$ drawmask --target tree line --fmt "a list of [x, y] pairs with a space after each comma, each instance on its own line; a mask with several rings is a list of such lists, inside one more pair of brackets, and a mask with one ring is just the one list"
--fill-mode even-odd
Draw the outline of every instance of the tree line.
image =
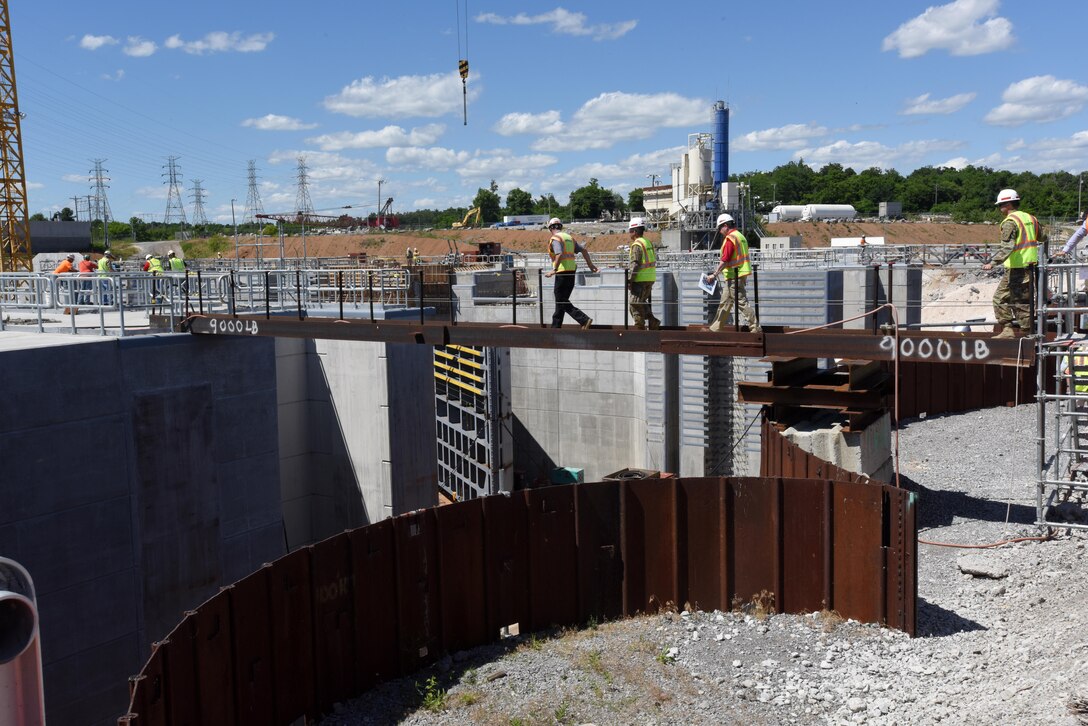
[[800, 160], [777, 167], [769, 172], [755, 171], [731, 176], [731, 181], [740, 181], [749, 185], [755, 211], [767, 214], [775, 204], [799, 205], [810, 204], [852, 204], [862, 216], [877, 216], [880, 202], [902, 202], [904, 215], [933, 214], [949, 215], [955, 221], [998, 221], [1001, 215], [994, 205], [998, 191], [1005, 188], [1015, 188], [1023, 201], [1022, 208], [1039, 218], [1072, 219], [1081, 217], [1081, 175], [1062, 171], [1041, 174], [996, 170], [985, 167], [969, 166], [959, 169], [948, 167], [920, 167], [905, 177], [893, 169], [885, 170], [873, 166], [859, 173], [840, 164], [829, 164], [816, 171]]

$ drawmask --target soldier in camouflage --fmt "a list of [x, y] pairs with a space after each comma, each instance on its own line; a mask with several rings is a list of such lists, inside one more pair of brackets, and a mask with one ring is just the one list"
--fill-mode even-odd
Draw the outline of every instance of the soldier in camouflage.
[[[1014, 338], [1029, 334], [1035, 325], [1031, 315], [1031, 303], [1034, 295], [1039, 243], [1047, 241], [1046, 234], [1035, 217], [1019, 210], [1020, 198], [1014, 189], [1004, 189], [998, 195], [996, 205], [1006, 215], [1000, 227], [1001, 238], [999, 246], [991, 261], [982, 266], [982, 270], [991, 270], [994, 263], [1002, 263], [1005, 269], [1003, 277], [994, 294], [993, 303], [997, 325], [998, 338]], [[1014, 329], [1013, 322], [1019, 326]]]

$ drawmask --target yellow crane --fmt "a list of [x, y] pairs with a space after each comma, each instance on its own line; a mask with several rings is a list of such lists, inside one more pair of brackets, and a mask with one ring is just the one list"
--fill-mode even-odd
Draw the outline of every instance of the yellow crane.
[[32, 257], [28, 218], [28, 207], [21, 135], [21, 118], [17, 96], [8, 0], [0, 0], [0, 272], [32, 271]]

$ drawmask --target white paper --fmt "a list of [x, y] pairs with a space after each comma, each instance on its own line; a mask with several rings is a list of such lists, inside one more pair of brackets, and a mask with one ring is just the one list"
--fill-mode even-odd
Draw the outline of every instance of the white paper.
[[700, 278], [699, 287], [708, 295], [714, 294], [717, 284], [717, 276], [711, 277], [707, 274], [704, 273]]

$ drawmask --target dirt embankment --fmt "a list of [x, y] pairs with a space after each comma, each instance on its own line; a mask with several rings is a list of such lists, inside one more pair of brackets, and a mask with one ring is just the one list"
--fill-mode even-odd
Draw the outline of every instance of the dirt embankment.
[[[420, 254], [427, 257], [444, 255], [454, 249], [464, 253], [477, 251], [478, 242], [499, 242], [504, 249], [526, 252], [545, 252], [549, 233], [545, 230], [488, 229], [378, 232], [361, 235], [328, 235], [306, 236], [305, 255], [312, 257], [341, 257], [364, 252], [371, 258], [380, 257], [404, 260], [406, 248], [418, 249]], [[889, 223], [851, 222], [835, 223], [813, 222], [789, 222], [766, 225], [770, 236], [802, 236], [804, 247], [827, 247], [832, 237], [884, 237], [887, 245], [948, 245], [997, 243], [999, 226], [987, 224]], [[576, 226], [567, 229], [578, 241], [587, 243], [590, 250], [597, 252], [613, 251], [628, 242], [624, 223]], [[286, 237], [285, 254], [289, 257], [300, 257], [304, 254], [302, 237]], [[256, 253], [251, 240], [242, 240], [241, 257], [255, 257]], [[265, 249], [266, 257], [272, 249], [278, 256], [278, 244], [269, 240]], [[652, 242], [659, 242], [660, 233], [652, 232], [647, 235]]]

